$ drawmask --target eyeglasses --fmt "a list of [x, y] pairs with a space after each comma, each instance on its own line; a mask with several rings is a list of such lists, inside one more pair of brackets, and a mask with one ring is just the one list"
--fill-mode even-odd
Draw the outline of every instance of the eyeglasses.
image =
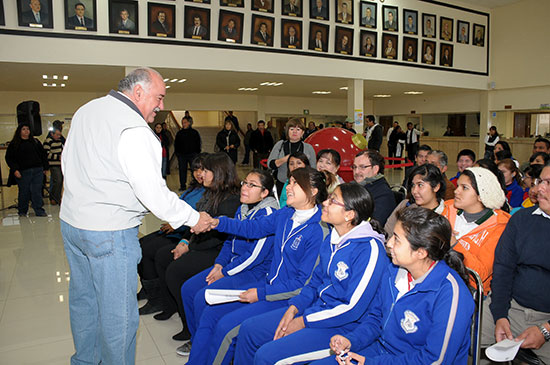
[[550, 179], [546, 179], [537, 178], [534, 182], [535, 186], [541, 186], [547, 184], [545, 185], [550, 186]]
[[241, 186], [245, 186], [245, 185], [249, 188], [254, 188], [254, 187], [262, 189], [264, 188], [262, 186], [251, 183], [244, 180], [242, 181], [241, 182]]
[[368, 169], [366, 168], [371, 167], [374, 165], [353, 165], [351, 166], [352, 170], [360, 169], [361, 170]]
[[328, 199], [329, 205], [337, 205], [345, 208], [345, 204], [340, 202], [336, 200], [332, 194], [331, 194]]

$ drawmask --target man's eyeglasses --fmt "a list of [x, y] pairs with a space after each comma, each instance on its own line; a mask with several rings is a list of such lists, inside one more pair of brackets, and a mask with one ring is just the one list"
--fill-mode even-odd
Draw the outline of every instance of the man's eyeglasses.
[[550, 179], [544, 179], [538, 178], [534, 180], [535, 186], [541, 186], [547, 184], [545, 185], [550, 186]]
[[353, 165], [351, 166], [352, 170], [357, 170], [355, 169], [363, 170], [369, 168], [367, 167], [371, 167], [374, 165]]
[[262, 186], [251, 183], [244, 180], [242, 181], [241, 182], [241, 186], [247, 185], [246, 186], [249, 188], [254, 188], [254, 187], [262, 189], [264, 188]]

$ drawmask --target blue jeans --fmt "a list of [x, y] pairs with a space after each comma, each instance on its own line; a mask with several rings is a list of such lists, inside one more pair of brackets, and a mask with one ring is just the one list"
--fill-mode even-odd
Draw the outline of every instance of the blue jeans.
[[43, 207], [42, 189], [44, 176], [43, 167], [36, 167], [18, 171], [21, 173], [21, 178], [17, 178], [18, 190], [18, 214], [27, 214], [30, 200], [32, 202], [32, 206], [36, 214], [46, 213]]
[[71, 364], [113, 364], [119, 365], [135, 363], [136, 334], [139, 323], [139, 318], [136, 293], [137, 289], [137, 265], [141, 259], [141, 250], [137, 236], [138, 227], [116, 231], [91, 231], [76, 228], [61, 220], [61, 232], [63, 237], [66, 255], [70, 266], [71, 276], [69, 291], [69, 305], [73, 338], [76, 351], [71, 360]]

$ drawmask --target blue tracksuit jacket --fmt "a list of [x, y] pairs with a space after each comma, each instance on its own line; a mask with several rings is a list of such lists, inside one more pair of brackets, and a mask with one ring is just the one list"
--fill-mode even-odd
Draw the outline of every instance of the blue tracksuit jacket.
[[291, 218], [295, 212], [294, 208], [287, 206], [267, 216], [263, 216], [253, 220], [247, 220], [241, 221], [224, 217], [219, 217], [219, 225], [215, 228], [220, 232], [229, 233], [252, 239], [257, 239], [274, 234], [277, 247], [274, 247], [271, 267], [264, 283], [258, 286], [257, 291], [259, 300], [276, 301], [288, 299], [298, 294], [310, 278], [313, 270], [318, 261], [319, 246], [324, 238], [323, 229], [328, 233], [328, 229], [323, 227], [320, 222], [321, 208], [306, 222], [292, 229], [293, 222]]
[[411, 290], [398, 299], [398, 290], [395, 285], [397, 276], [406, 278], [406, 271], [390, 264], [382, 279], [381, 290], [372, 308], [362, 320], [360, 325], [352, 332], [342, 334], [352, 342], [352, 351], [369, 355], [369, 364], [415, 365], [434, 364], [467, 364], [471, 322], [474, 306], [472, 295], [465, 283], [455, 271], [449, 268], [445, 262], [440, 261]]

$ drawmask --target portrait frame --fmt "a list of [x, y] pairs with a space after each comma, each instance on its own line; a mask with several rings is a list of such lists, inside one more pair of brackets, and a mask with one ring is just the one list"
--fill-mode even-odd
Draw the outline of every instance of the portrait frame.
[[[64, 0], [65, 28], [66, 30], [89, 31], [97, 31], [97, 11], [96, 0]], [[84, 16], [84, 25], [78, 23], [78, 19], [76, 15], [75, 8], [78, 3], [82, 3], [85, 8], [83, 18]]]
[[[448, 67], [453, 67], [453, 47], [455, 47], [451, 44], [444, 43], [440, 43], [440, 61], [439, 65], [441, 66]], [[445, 57], [445, 51], [449, 49], [449, 53], [448, 62], [444, 59]]]
[[[478, 24], [474, 23], [473, 25], [472, 36], [472, 45], [480, 47], [484, 47], [485, 45], [485, 39], [486, 35], [485, 28], [486, 30], [485, 25]], [[477, 35], [480, 30], [481, 32], [481, 39], [478, 39]]]
[[[352, 0], [336, 0], [335, 3], [335, 12], [336, 16], [335, 19], [336, 23], [347, 24], [354, 24], [354, 1]], [[349, 13], [347, 13], [346, 19], [343, 19], [343, 7], [345, 3], [347, 5], [345, 6], [349, 9]]]
[[[336, 54], [353, 55], [353, 50], [354, 30], [353, 28], [349, 28], [337, 26], [335, 28], [335, 47], [334, 49]], [[346, 36], [348, 40], [347, 46], [345, 49], [342, 40]]]
[[220, 0], [220, 6], [233, 7], [243, 8], [244, 6], [244, 0]]
[[[330, 28], [328, 24], [317, 23], [315, 22], [310, 22], [309, 31], [309, 38], [308, 49], [319, 52], [328, 52], [328, 47], [329, 35]], [[321, 31], [321, 37], [322, 47], [320, 48], [316, 47], [316, 33]]]
[[[389, 59], [397, 60], [399, 51], [398, 53], [399, 48], [398, 41], [398, 35], [396, 34], [384, 33], [382, 35], [382, 39], [381, 54], [382, 58]], [[393, 42], [392, 43], [392, 50], [394, 50], [394, 52], [388, 52], [389, 41]]]
[[[470, 23], [467, 21], [457, 20], [457, 33], [456, 38], [457, 43], [465, 44], [469, 44], [470, 36]], [[462, 29], [463, 27], [466, 31], [465, 32], [465, 36], [462, 35]]]
[[[437, 18], [435, 14], [431, 14], [423, 13], [422, 16], [422, 36], [426, 38], [436, 38], [437, 32], [437, 21], [436, 23]], [[427, 28], [427, 23], [429, 20], [431, 25], [432, 23], [432, 31], [429, 31], [431, 30]]]
[[[251, 44], [261, 45], [262, 46], [273, 47], [274, 43], [275, 18], [252, 14], [251, 40]], [[262, 23], [265, 23], [267, 28], [266, 32], [269, 37], [267, 40], [264, 40], [260, 33], [260, 27]]]
[[199, 3], [210, 4], [211, 2], [211, 0], [184, 0], [187, 2], [192, 2]]
[[454, 20], [451, 18], [444, 17], [440, 17], [440, 30], [439, 39], [451, 42], [453, 41], [453, 32]]
[[[402, 60], [406, 62], [412, 62], [417, 63], [418, 61], [418, 40], [417, 38], [404, 36], [403, 39], [403, 47]], [[411, 46], [413, 50], [412, 55], [413, 56], [409, 57], [408, 49], [410, 45]]]
[[[301, 20], [287, 19], [281, 19], [281, 47], [289, 49], [302, 49], [303, 45], [303, 26]], [[291, 44], [289, 30], [292, 26], [296, 32], [296, 39], [293, 44]]]
[[[377, 32], [365, 30], [361, 30], [360, 35], [360, 55], [362, 56], [369, 57], [373, 57], [373, 58], [377, 56], [378, 38], [378, 34]], [[366, 49], [368, 48], [363, 45], [366, 43], [367, 36], [371, 38], [372, 47], [372, 51], [370, 52]]]
[[20, 26], [34, 28], [44, 28], [53, 29], [53, 17], [52, 0], [40, 0], [41, 7], [40, 12], [40, 22], [37, 22], [35, 18], [29, 5], [29, 0], [17, 0], [16, 2], [18, 17], [18, 25]]
[[[435, 41], [427, 40], [423, 40], [422, 42], [421, 57], [421, 62], [425, 64], [431, 65], [435, 65], [436, 56], [437, 56], [436, 52], [437, 50], [436, 45], [437, 45]], [[427, 53], [427, 48], [430, 47], [432, 53], [431, 54], [432, 59], [431, 60], [426, 57]]]
[[[414, 10], [407, 9], [403, 9], [403, 33], [406, 34], [414, 35], [418, 35], [418, 11]], [[411, 17], [413, 22], [412, 29], [409, 27], [408, 20], [409, 17]]]
[[[368, 2], [364, 0], [360, 1], [360, 14], [359, 18], [360, 22], [360, 26], [372, 29], [377, 29], [377, 6], [378, 4], [374, 2]], [[371, 14], [372, 22], [369, 23], [365, 15], [367, 7], [369, 10], [370, 8]]]
[[[303, 15], [303, 0], [282, 0], [282, 2], [281, 11], [282, 15], [297, 17], [302, 17]], [[297, 10], [296, 12], [296, 8], [294, 12], [290, 9], [290, 1], [295, 1], [296, 3]]]
[[[242, 44], [243, 40], [243, 36], [244, 14], [221, 9], [219, 13], [218, 40], [230, 43], [235, 43]], [[228, 26], [232, 20], [234, 24], [235, 33], [233, 33]]]
[[[175, 16], [176, 12], [175, 5], [159, 3], [154, 3], [148, 2], [148, 35], [151, 36], [162, 37], [175, 38], [175, 29], [176, 25]], [[157, 24], [158, 17], [160, 12], [164, 12], [166, 17], [165, 22], [169, 28], [167, 32], [163, 32], [164, 28], [163, 30], [161, 23]]]
[[[211, 9], [209, 8], [201, 7], [185, 6], [184, 11], [184, 38], [200, 40], [210, 40], [210, 29], [211, 17], [210, 19]], [[197, 16], [200, 20], [198, 35], [193, 33], [195, 33], [195, 27], [194, 20]], [[201, 27], [206, 29], [199, 28]]]
[[5, 13], [4, 11], [3, 0], [0, 0], [0, 26], [5, 26]]
[[[128, 0], [109, 0], [109, 27], [110, 33], [118, 34], [133, 35], [137, 35], [139, 32], [139, 18], [138, 13], [139, 7], [137, 2]], [[125, 9], [128, 13], [128, 17], [129, 21], [133, 23], [133, 28], [131, 24], [129, 29], [122, 29], [120, 20], [121, 16], [120, 15]]]
[[316, 5], [317, 0], [311, 0], [309, 1], [310, 5], [310, 19], [325, 20], [329, 20], [330, 18], [330, 11], [328, 5], [329, 1], [327, 0], [320, 0], [322, 3], [322, 11], [320, 12], [318, 11], [317, 4]]
[[[383, 30], [386, 31], [391, 31], [398, 32], [399, 30], [399, 18], [398, 7], [396, 6], [392, 6], [384, 5], [382, 6], [382, 10], [383, 20], [382, 18], [383, 26]], [[391, 25], [389, 22], [389, 15], [391, 12], [394, 18], [394, 19]]]
[[260, 0], [251, 0], [251, 10], [269, 13], [274, 13], [274, 0], [264, 0], [265, 4], [266, 5], [261, 4]]

